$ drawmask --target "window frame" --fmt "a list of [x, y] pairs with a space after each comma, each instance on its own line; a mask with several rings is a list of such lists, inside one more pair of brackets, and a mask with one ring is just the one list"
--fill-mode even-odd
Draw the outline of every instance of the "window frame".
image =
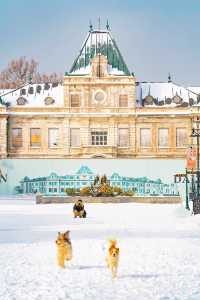
[[[108, 144], [108, 131], [107, 129], [103, 130], [105, 129], [91, 129], [90, 134], [91, 142], [91, 146], [107, 146]], [[101, 143], [102, 141], [102, 145]]]
[[[118, 147], [123, 148], [128, 148], [130, 145], [130, 132], [129, 128], [118, 128]], [[120, 135], [121, 137], [120, 132], [121, 131], [123, 130], [126, 130], [127, 132], [127, 144], [125, 145], [121, 145], [120, 142]]]
[[[23, 128], [17, 127], [13, 128], [11, 128], [11, 147], [14, 148], [18, 149], [23, 147]], [[13, 142], [14, 138], [13, 140], [14, 135], [13, 137], [13, 131], [15, 131], [16, 130], [20, 130], [21, 132], [21, 145], [19, 146], [14, 145]]]
[[[41, 128], [35, 127], [34, 128], [30, 128], [30, 147], [33, 148], [41, 148], [42, 141], [41, 134]], [[40, 141], [39, 145], [32, 145], [32, 130], [39, 130], [40, 131], [40, 135], [37, 136], [40, 136]]]
[[[76, 93], [72, 93], [74, 94], [70, 94], [70, 107], [73, 108], [80, 108], [81, 104], [80, 106], [81, 103], [80, 98], [80, 94]], [[73, 101], [77, 101], [78, 105], [72, 105], [73, 103]], [[73, 97], [77, 97], [77, 99], [73, 99]], [[78, 98], [78, 102], [77, 100]]]
[[[157, 142], [158, 148], [161, 149], [165, 148], [169, 148], [169, 128], [160, 127], [159, 129], [158, 127], [158, 134], [157, 138], [158, 136]], [[167, 132], [167, 145], [160, 145], [160, 132], [163, 130]]]
[[[48, 148], [51, 149], [59, 148], [60, 139], [59, 136], [59, 130], [60, 132], [59, 128], [53, 127], [49, 128], [48, 129]], [[56, 137], [57, 141], [57, 145], [51, 145], [50, 140], [50, 132], [54, 130], [57, 131], [57, 139]]]
[[[188, 131], [186, 127], [176, 127], [176, 148], [186, 148], [188, 143], [188, 138], [187, 133]], [[179, 130], [185, 130], [186, 139], [185, 137], [186, 141], [185, 146], [184, 144], [182, 145], [178, 145], [178, 133], [177, 135], [178, 131]]]
[[[142, 149], [147, 148], [152, 148], [152, 129], [147, 127], [141, 127], [143, 128], [139, 128], [139, 133], [140, 137], [139, 138], [140, 148], [144, 148]], [[141, 141], [142, 141], [141, 137], [142, 139], [142, 134], [140, 133], [144, 130], [148, 130], [150, 134], [150, 142], [148, 146], [144, 145], [142, 145]]]
[[[128, 99], [128, 95], [126, 94], [120, 94], [119, 97], [119, 107], [122, 108], [127, 108], [128, 106]], [[126, 105], [127, 103], [127, 105], [123, 106], [125, 105], [121, 105], [125, 100], [127, 102]], [[122, 99], [124, 97], [126, 97], [126, 100]]]
[[[70, 147], [75, 148], [80, 148], [81, 144], [81, 139], [80, 135], [81, 131], [80, 133], [80, 128], [70, 128]], [[72, 142], [72, 135], [73, 137], [72, 133], [73, 129], [75, 132], [75, 130], [79, 131], [79, 144], [73, 145]]]

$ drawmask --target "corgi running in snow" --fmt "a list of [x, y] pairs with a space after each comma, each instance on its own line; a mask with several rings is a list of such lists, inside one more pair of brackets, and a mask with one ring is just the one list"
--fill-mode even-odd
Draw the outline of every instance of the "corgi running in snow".
[[57, 255], [58, 265], [63, 268], [65, 267], [65, 260], [70, 261], [72, 258], [72, 246], [71, 241], [69, 235], [70, 231], [65, 231], [67, 232], [63, 233], [58, 232], [58, 236], [56, 241], [57, 247]]
[[117, 241], [115, 240], [110, 240], [109, 242], [109, 246], [106, 259], [107, 265], [109, 269], [110, 269], [112, 273], [112, 277], [114, 278], [118, 275], [117, 274], [119, 259], [119, 253], [120, 251], [118, 247], [116, 247]]

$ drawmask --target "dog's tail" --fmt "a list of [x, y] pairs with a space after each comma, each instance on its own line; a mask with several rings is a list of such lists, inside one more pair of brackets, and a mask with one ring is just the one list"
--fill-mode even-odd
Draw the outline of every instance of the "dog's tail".
[[110, 239], [109, 242], [112, 246], [116, 246], [117, 242], [115, 239]]

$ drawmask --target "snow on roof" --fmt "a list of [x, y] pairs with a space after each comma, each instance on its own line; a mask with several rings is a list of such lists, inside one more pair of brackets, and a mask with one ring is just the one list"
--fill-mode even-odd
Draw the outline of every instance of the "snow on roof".
[[99, 54], [103, 55], [107, 58], [108, 62], [108, 74], [117, 75], [131, 75], [126, 65], [117, 45], [115, 41], [111, 35], [110, 30], [95, 30], [89, 32], [86, 38], [78, 55], [73, 64], [69, 74], [74, 75], [83, 75], [90, 74], [91, 70], [91, 63], [93, 58]]
[[[19, 106], [32, 107], [60, 107], [64, 106], [64, 93], [62, 85], [55, 86], [51, 84], [46, 85], [44, 84], [32, 84], [17, 90], [0, 90], [0, 96], [5, 103], [9, 103], [11, 107]], [[199, 101], [200, 87], [192, 87], [186, 88], [178, 85], [172, 82], [141, 82], [136, 85], [137, 103], [139, 106], [143, 105], [144, 100], [146, 96], [151, 96], [159, 103], [164, 102], [161, 104], [165, 106], [176, 107], [178, 104], [173, 101], [173, 97], [178, 96], [182, 99], [182, 103], [187, 103], [191, 105], [200, 105]], [[172, 99], [168, 103], [165, 101]], [[191, 99], [195, 103], [191, 104]], [[156, 106], [156, 103], [152, 103], [152, 105]], [[121, 71], [117, 70], [120, 75]], [[5, 94], [8, 95], [1, 96]]]
[[[168, 106], [178, 106], [176, 105], [178, 104], [173, 102], [173, 97], [178, 96], [182, 99], [182, 103], [188, 103], [192, 99], [194, 100], [194, 104], [198, 102], [197, 96], [198, 97], [197, 93], [194, 93], [194, 90], [178, 85], [173, 82], [141, 82], [137, 84], [136, 91], [137, 101], [140, 105], [144, 101], [145, 97], [150, 96], [151, 96], [159, 102], [164, 102], [163, 105]], [[166, 103], [166, 99], [170, 100], [171, 98], [171, 103]]]
[[197, 94], [200, 94], [200, 87], [196, 86], [191, 86], [187, 88], [189, 90]]
[[[6, 102], [10, 104], [10, 106], [21, 106], [23, 105], [27, 107], [42, 107], [46, 106], [51, 107], [58, 106], [56, 107], [63, 106], [64, 104], [64, 97], [63, 86], [61, 85], [55, 86], [52, 84], [45, 85], [45, 84], [31, 84], [12, 92], [12, 90], [0, 90], [0, 96], [4, 102]], [[4, 96], [1, 96], [5, 94], [8, 94]]]
[[87, 74], [91, 73], [91, 65], [87, 65], [89, 66], [78, 68], [80, 69], [76, 69], [70, 74], [75, 75], [89, 75]]
[[80, 169], [75, 173], [78, 174], [92, 174], [90, 175], [94, 174], [88, 166], [81, 166]]

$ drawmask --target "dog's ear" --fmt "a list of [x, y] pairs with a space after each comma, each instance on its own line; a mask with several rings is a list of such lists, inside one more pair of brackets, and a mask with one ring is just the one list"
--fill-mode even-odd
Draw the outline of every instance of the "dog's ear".
[[58, 236], [62, 235], [61, 234], [61, 232], [58, 232]]

